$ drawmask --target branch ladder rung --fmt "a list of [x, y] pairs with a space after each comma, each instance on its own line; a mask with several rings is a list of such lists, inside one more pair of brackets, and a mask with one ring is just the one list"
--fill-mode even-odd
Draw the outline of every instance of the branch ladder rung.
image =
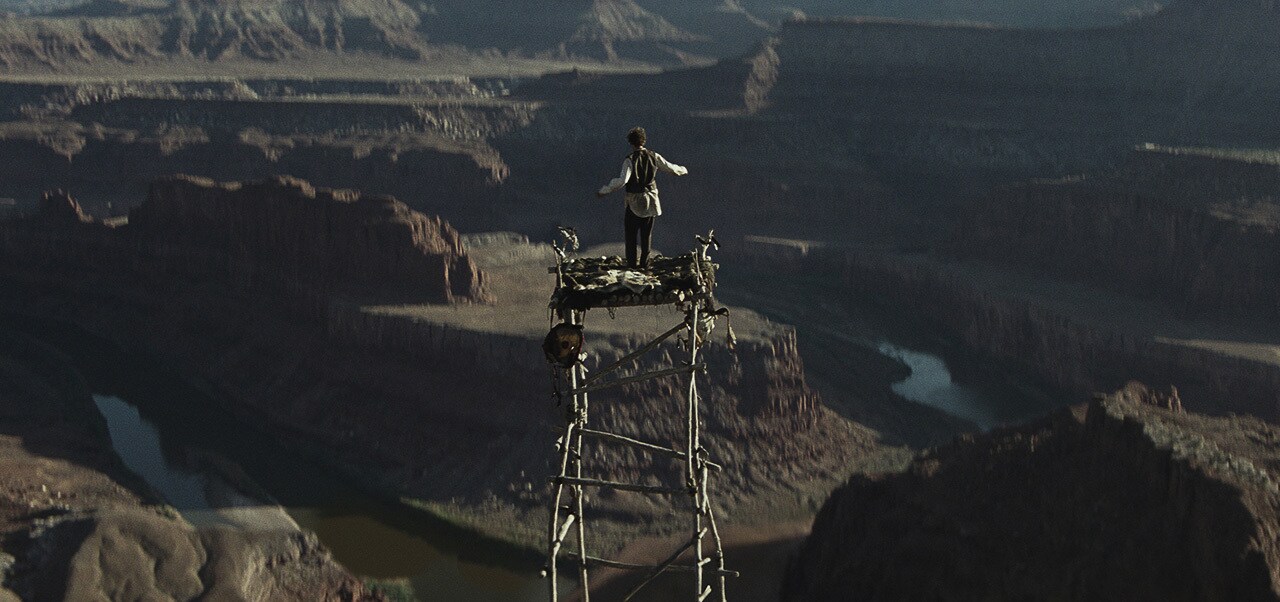
[[587, 377], [583, 385], [590, 385], [600, 378], [620, 367], [637, 359], [660, 344], [667, 339], [687, 328], [687, 322], [681, 322], [680, 324], [672, 328], [637, 350], [630, 353], [603, 368], [599, 368], [595, 373]]
[[610, 381], [577, 388], [561, 394], [569, 397], [613, 387], [640, 382], [647, 380], [683, 374], [702, 370], [706, 364], [698, 364], [664, 369], [628, 377], [621, 378]]
[[564, 476], [565, 477], [552, 477], [551, 481], [556, 484], [590, 486], [595, 487], [610, 487], [621, 490], [660, 494], [690, 494], [689, 488], [678, 488], [625, 483], [595, 479]]
[[[687, 454], [667, 447], [608, 432], [583, 428], [578, 430], [581, 435], [593, 436], [598, 438], [605, 439], [618, 443], [636, 446], [647, 450], [664, 454], [679, 459], [683, 461], [687, 461]], [[712, 469], [718, 471], [722, 470], [722, 466], [714, 462], [706, 461], [707, 466]]]
[[[586, 561], [590, 565], [595, 565], [625, 570], [653, 570], [659, 565], [630, 563], [610, 559], [588, 556]], [[726, 569], [705, 569], [705, 573], [728, 577], [740, 577], [739, 572]], [[672, 564], [667, 566], [666, 570], [678, 572], [692, 572], [697, 567], [681, 564]], [[576, 553], [570, 552], [565, 554], [565, 557], [575, 561], [579, 558]]]
[[702, 530], [663, 561], [654, 567], [648, 576], [629, 593], [624, 598], [624, 602], [628, 602], [630, 600], [649, 583], [660, 575], [666, 570], [686, 551], [699, 542], [706, 533], [706, 528]]

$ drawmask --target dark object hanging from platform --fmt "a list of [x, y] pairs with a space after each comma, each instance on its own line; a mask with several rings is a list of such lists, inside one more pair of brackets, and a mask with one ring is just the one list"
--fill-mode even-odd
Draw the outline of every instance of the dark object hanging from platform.
[[560, 323], [553, 327], [544, 340], [543, 345], [544, 352], [549, 362], [560, 365], [567, 368], [573, 366], [578, 360], [584, 346], [585, 341], [583, 326], [564, 323]]

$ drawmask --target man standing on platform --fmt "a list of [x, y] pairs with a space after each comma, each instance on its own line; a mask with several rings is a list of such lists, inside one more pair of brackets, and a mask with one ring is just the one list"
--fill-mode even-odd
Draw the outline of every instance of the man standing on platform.
[[[646, 148], [647, 137], [644, 128], [636, 127], [629, 131], [627, 138], [634, 150], [624, 160], [620, 175], [599, 190], [596, 195], [601, 198], [624, 187], [626, 210], [624, 221], [627, 265], [632, 268], [647, 266], [650, 251], [654, 221], [661, 214], [656, 177], [659, 170], [681, 177], [689, 172], [686, 168], [669, 162], [657, 153]], [[639, 257], [637, 262], [637, 245], [639, 249]]]

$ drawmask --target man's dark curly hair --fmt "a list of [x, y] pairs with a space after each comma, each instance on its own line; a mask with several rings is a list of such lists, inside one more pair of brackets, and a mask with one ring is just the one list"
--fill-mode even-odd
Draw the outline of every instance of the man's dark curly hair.
[[635, 127], [628, 132], [627, 139], [630, 144], [637, 147], [644, 146], [647, 141], [647, 136], [643, 127]]

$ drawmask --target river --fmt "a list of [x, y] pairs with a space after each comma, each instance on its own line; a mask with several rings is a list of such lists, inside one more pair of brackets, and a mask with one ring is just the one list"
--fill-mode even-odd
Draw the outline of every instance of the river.
[[542, 601], [546, 596], [546, 582], [537, 576], [538, 559], [532, 555], [487, 542], [418, 513], [362, 494], [338, 475], [273, 443], [265, 434], [237, 422], [210, 404], [199, 392], [173, 378], [161, 376], [149, 382], [138, 379], [161, 371], [150, 369], [130, 373], [106, 386], [95, 382], [95, 402], [107, 422], [114, 447], [126, 465], [156, 489], [188, 520], [198, 526], [237, 524], [241, 519], [231, 509], [257, 507], [251, 528], [262, 528], [262, 516], [283, 515], [267, 526], [274, 528], [299, 528], [315, 533], [336, 559], [354, 573], [394, 592], [401, 599], [507, 602]]
[[[892, 433], [898, 440], [918, 447], [945, 441], [957, 432], [967, 430], [986, 431], [999, 426], [1025, 424], [1068, 402], [1068, 396], [1009, 366], [974, 355], [919, 318], [879, 304], [877, 299], [856, 297], [815, 277], [794, 275], [785, 278], [741, 268], [721, 270], [724, 282], [717, 295], [727, 303], [748, 307], [777, 322], [794, 325], [807, 378], [824, 396], [824, 400], [838, 410], [859, 407], [850, 417], [875, 428], [883, 414], [898, 413], [901, 419]], [[955, 420], [941, 427], [926, 427], [930, 413], [940, 413]], [[933, 433], [911, 433], [912, 428], [923, 431], [933, 428]]]

